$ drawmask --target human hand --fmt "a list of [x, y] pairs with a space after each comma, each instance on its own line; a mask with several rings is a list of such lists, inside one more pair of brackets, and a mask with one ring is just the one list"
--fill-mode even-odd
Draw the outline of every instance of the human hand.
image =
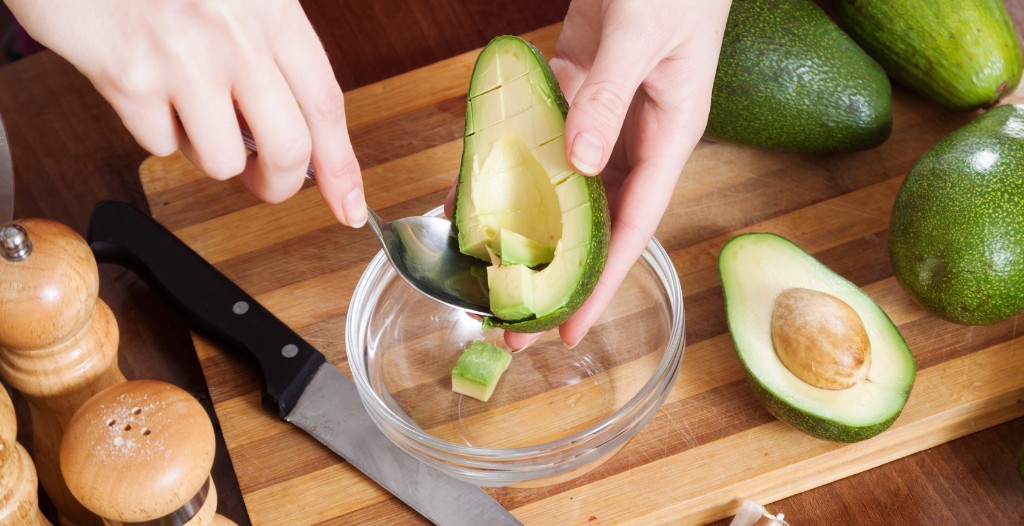
[[[268, 202], [282, 202], [300, 189], [310, 160], [316, 169], [318, 186], [332, 212], [341, 222], [358, 228], [367, 218], [359, 166], [353, 152], [346, 126], [342, 92], [321, 44], [297, 0], [187, 0], [171, 2], [143, 2], [128, 0], [71, 1], [6, 0], [16, 18], [35, 39], [65, 58], [81, 71], [111, 105], [140, 145], [155, 156], [169, 155], [179, 148], [203, 173], [220, 180], [238, 175], [256, 196]], [[241, 138], [240, 121], [249, 127], [258, 145], [259, 155], [247, 155]]]
[[[612, 225], [608, 259], [602, 275], [590, 297], [575, 314], [559, 327], [560, 338], [569, 346], [575, 346], [600, 317], [657, 228], [685, 162], [703, 134], [706, 125], [720, 48], [731, 0], [574, 0], [570, 6], [550, 64], [570, 106], [565, 125], [566, 157], [579, 174], [602, 176], [609, 202]], [[540, 335], [505, 332], [505, 342], [510, 348], [521, 349], [536, 340]]]

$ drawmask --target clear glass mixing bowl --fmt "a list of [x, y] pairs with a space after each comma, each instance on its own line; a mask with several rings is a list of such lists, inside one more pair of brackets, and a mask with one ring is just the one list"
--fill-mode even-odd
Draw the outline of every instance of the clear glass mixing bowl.
[[[652, 239], [600, 320], [574, 349], [566, 348], [553, 330], [527, 349], [516, 353], [488, 403], [452, 392], [449, 373], [465, 346], [473, 340], [486, 340], [503, 347], [501, 330], [482, 331], [481, 323], [464, 312], [444, 306], [416, 292], [399, 277], [381, 253], [371, 261], [357, 285], [347, 314], [346, 341], [349, 365], [365, 407], [380, 429], [403, 449], [432, 466], [482, 486], [543, 486], [574, 478], [601, 464], [621, 448], [663, 404], [680, 371], [684, 346], [684, 313], [681, 289], [673, 264], [660, 244]], [[428, 215], [440, 215], [439, 208]]]

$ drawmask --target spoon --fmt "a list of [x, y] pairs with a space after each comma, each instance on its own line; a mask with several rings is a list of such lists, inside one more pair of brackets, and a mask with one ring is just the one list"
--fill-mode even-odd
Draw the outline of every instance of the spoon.
[[[439, 217], [417, 216], [388, 221], [381, 218], [375, 211], [368, 207], [368, 224], [380, 243], [384, 253], [399, 275], [419, 292], [446, 305], [483, 316], [492, 316], [486, 282], [486, 263], [460, 252], [450, 221]], [[256, 145], [253, 137], [249, 131], [243, 129], [242, 136], [246, 148], [256, 153]], [[311, 164], [307, 169], [306, 178], [316, 183], [314, 170]]]

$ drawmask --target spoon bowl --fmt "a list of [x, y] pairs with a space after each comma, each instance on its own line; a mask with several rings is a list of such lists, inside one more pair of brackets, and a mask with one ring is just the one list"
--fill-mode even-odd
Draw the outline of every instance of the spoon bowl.
[[[416, 216], [390, 221], [383, 220], [373, 209], [368, 207], [368, 224], [380, 243], [384, 253], [399, 275], [417, 291], [448, 306], [483, 316], [493, 316], [489, 304], [489, 297], [486, 281], [486, 263], [460, 252], [450, 221], [440, 217]], [[249, 131], [243, 129], [242, 134], [245, 147], [253, 152], [257, 152], [255, 140]], [[316, 183], [314, 170], [311, 164], [307, 169], [306, 178]]]
[[402, 278], [419, 292], [449, 306], [484, 316], [492, 316], [486, 282], [486, 266], [484, 262], [460, 252], [450, 222], [440, 217], [416, 216], [386, 222], [374, 211], [368, 208], [368, 223], [380, 242], [385, 255]]

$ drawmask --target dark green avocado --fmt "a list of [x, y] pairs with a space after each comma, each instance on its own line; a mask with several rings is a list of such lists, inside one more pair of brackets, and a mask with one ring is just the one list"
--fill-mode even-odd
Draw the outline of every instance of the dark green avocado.
[[1022, 69], [1022, 54], [1018, 35], [1003, 0], [827, 0], [826, 4], [844, 29], [876, 60], [897, 83], [904, 85], [949, 109], [967, 111], [993, 105], [1003, 96], [1012, 92], [1020, 80]]
[[732, 4], [723, 40], [705, 136], [776, 150], [808, 152], [839, 152], [866, 149], [879, 145], [889, 137], [892, 128], [891, 85], [883, 69], [810, 0], [735, 0]]
[[938, 142], [918, 160], [902, 183], [893, 206], [889, 231], [889, 250], [895, 276], [904, 289], [932, 314], [957, 323], [971, 325], [991, 324], [1011, 318], [1024, 310], [1024, 105], [1001, 105], [988, 110]]

